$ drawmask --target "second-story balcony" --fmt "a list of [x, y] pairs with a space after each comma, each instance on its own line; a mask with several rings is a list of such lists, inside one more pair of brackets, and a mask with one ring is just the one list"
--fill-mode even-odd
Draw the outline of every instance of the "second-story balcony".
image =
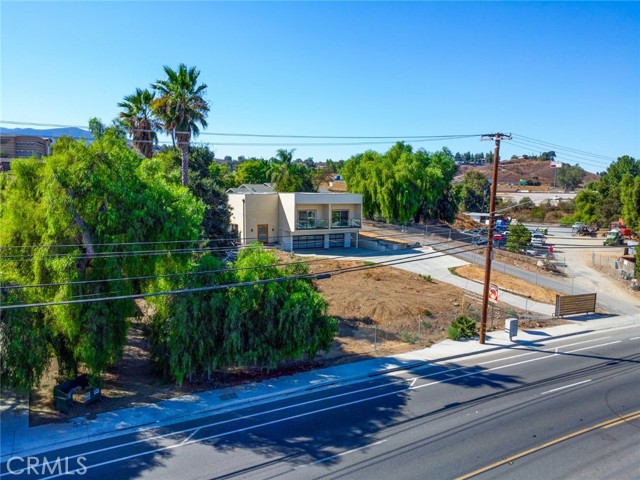
[[331, 221], [327, 219], [308, 219], [306, 220], [300, 220], [296, 221], [296, 230], [328, 229], [353, 228], [361, 228], [361, 219], [343, 219]]

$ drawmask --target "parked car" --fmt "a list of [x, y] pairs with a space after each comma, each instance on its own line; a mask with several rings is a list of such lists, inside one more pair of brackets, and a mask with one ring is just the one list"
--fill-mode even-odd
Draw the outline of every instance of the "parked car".
[[624, 238], [622, 234], [619, 230], [611, 230], [607, 232], [607, 235], [603, 243], [606, 246], [615, 246], [624, 244]]
[[532, 246], [537, 247], [543, 247], [545, 243], [545, 238], [543, 234], [536, 232], [531, 235], [531, 240], [530, 242]]

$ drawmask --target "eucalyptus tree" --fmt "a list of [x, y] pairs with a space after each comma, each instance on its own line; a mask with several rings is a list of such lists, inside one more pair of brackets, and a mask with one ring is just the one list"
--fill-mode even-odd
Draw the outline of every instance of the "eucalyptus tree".
[[126, 127], [132, 140], [134, 146], [145, 158], [151, 158], [153, 154], [153, 145], [158, 143], [157, 132], [162, 129], [162, 124], [158, 118], [154, 115], [152, 108], [152, 103], [155, 98], [155, 93], [148, 90], [137, 88], [134, 94], [128, 95], [124, 97], [123, 102], [118, 103], [118, 106], [124, 110], [120, 112], [119, 117]]
[[182, 155], [182, 168], [181, 175], [182, 185], [187, 186], [189, 181], [188, 174], [188, 165], [189, 147], [192, 136], [197, 136], [199, 132], [199, 125], [205, 129], [207, 125], [206, 118], [210, 108], [204, 97], [208, 85], [198, 82], [200, 71], [193, 67], [188, 67], [184, 64], [180, 64], [176, 70], [164, 65], [165, 79], [157, 80], [151, 87], [160, 95], [151, 103], [156, 114], [162, 121], [165, 129], [171, 136], [174, 143], [178, 145]]

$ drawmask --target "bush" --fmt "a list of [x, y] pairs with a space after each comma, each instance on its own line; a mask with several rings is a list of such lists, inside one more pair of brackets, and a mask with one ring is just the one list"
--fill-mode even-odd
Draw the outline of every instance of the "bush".
[[476, 332], [476, 322], [466, 316], [459, 316], [452, 322], [448, 329], [448, 337], [453, 340], [458, 340], [462, 338], [470, 338], [474, 336]]
[[406, 343], [413, 344], [417, 343], [420, 339], [419, 335], [417, 333], [413, 332], [408, 332], [404, 331], [399, 334], [401, 340]]
[[460, 329], [452, 324], [448, 327], [447, 334], [448, 338], [452, 340], [457, 341], [461, 339], [462, 337], [462, 333]]

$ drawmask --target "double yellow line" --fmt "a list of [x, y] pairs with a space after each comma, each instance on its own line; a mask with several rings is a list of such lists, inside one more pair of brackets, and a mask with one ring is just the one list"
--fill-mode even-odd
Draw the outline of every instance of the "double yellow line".
[[456, 480], [463, 480], [468, 479], [498, 467], [514, 461], [523, 457], [567, 440], [600, 428], [604, 429], [613, 427], [636, 419], [640, 419], [640, 410], [634, 412], [607, 420], [592, 426], [577, 431], [524, 451], [464, 475], [456, 478]]

